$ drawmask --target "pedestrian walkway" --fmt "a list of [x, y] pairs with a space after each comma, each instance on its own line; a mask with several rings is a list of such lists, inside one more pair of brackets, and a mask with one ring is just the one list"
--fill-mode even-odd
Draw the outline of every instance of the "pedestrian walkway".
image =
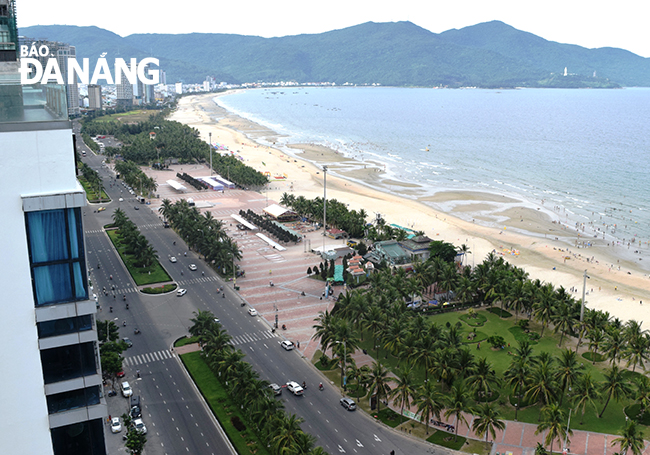
[[129, 357], [125, 357], [124, 362], [128, 366], [136, 366], [164, 360], [174, 358], [175, 354], [169, 350], [163, 350]]
[[260, 341], [266, 339], [270, 339], [277, 338], [279, 334], [274, 333], [269, 330], [261, 331], [260, 332], [241, 335], [233, 336], [230, 343], [234, 346]]

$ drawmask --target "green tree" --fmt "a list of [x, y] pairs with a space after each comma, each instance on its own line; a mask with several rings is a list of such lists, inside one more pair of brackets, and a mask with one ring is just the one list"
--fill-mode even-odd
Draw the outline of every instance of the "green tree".
[[596, 400], [599, 400], [601, 396], [597, 382], [593, 379], [591, 372], [587, 372], [578, 379], [575, 389], [574, 388], [573, 402], [576, 411], [581, 408], [581, 417], [580, 424], [583, 424], [585, 410], [588, 404], [597, 412]]
[[613, 366], [604, 373], [605, 378], [601, 385], [601, 393], [606, 394], [607, 398], [604, 406], [598, 417], [601, 418], [605, 411], [611, 398], [613, 398], [617, 401], [624, 397], [629, 395], [631, 391], [631, 387], [626, 380], [621, 369], [616, 365], [611, 365]]
[[403, 412], [405, 407], [410, 407], [411, 401], [415, 399], [416, 393], [413, 372], [411, 366], [407, 364], [402, 366], [398, 371], [397, 375], [397, 379], [392, 379], [395, 383], [395, 387], [390, 393], [390, 395], [393, 399], [394, 404], [401, 407], [400, 412], [400, 423], [403, 423]]
[[382, 396], [383, 397], [387, 397], [391, 390], [389, 383], [392, 382], [388, 375], [388, 371], [381, 363], [373, 362], [371, 369], [369, 382], [370, 384], [370, 388], [369, 392], [371, 396], [376, 394], [377, 402], [377, 409], [379, 413]]
[[429, 423], [432, 417], [436, 417], [436, 419], [440, 420], [440, 415], [444, 408], [445, 398], [437, 389], [436, 384], [432, 381], [426, 381], [416, 390], [417, 394], [414, 403], [417, 407], [417, 412], [425, 423], [426, 429], [426, 433], [428, 436]]
[[496, 407], [490, 403], [483, 403], [477, 410], [478, 414], [474, 420], [472, 426], [472, 430], [479, 436], [485, 435], [486, 449], [489, 447], [488, 438], [489, 434], [493, 440], [496, 438], [496, 430], [504, 431], [506, 422], [500, 419], [501, 415]]
[[125, 444], [131, 455], [140, 455], [144, 450], [147, 440], [146, 435], [142, 432], [134, 428], [129, 428], [127, 435], [127, 439]]
[[645, 444], [642, 432], [634, 420], [630, 419], [626, 421], [625, 426], [621, 432], [621, 436], [612, 440], [611, 446], [614, 446], [619, 443], [622, 450], [622, 455], [626, 455], [629, 449], [633, 455], [642, 455]]
[[535, 434], [539, 434], [546, 431], [545, 444], [550, 446], [549, 453], [553, 454], [553, 442], [557, 439], [560, 443], [567, 439], [567, 430], [568, 432], [568, 436], [572, 435], [572, 431], [566, 427], [566, 417], [560, 406], [556, 403], [552, 403], [542, 407], [542, 421], [538, 425]]
[[457, 380], [451, 388], [450, 392], [447, 396], [446, 410], [444, 414], [446, 418], [453, 416], [456, 418], [455, 433], [455, 441], [457, 441], [458, 430], [461, 423], [468, 425], [467, 419], [464, 417], [463, 413], [474, 413], [470, 400], [471, 394], [463, 380]]

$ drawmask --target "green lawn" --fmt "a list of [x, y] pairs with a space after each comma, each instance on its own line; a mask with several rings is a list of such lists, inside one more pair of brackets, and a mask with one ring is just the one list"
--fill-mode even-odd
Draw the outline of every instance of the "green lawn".
[[106, 194], [103, 187], [101, 189], [101, 200], [96, 187], [90, 185], [88, 181], [82, 176], [78, 176], [78, 180], [86, 192], [86, 196], [89, 202], [94, 203], [103, 202], [107, 202], [111, 201], [110, 197]]
[[[475, 356], [487, 358], [501, 379], [508, 368], [513, 358], [509, 353], [514, 351], [518, 344], [517, 340], [528, 336], [515, 323], [515, 317], [500, 318], [498, 309], [494, 313], [484, 309], [476, 311], [480, 319], [486, 318], [485, 324], [476, 330], [477, 336], [472, 342], [464, 341]], [[632, 403], [628, 398], [618, 403], [612, 398], [601, 420], [597, 417], [603, 408], [605, 399], [597, 403], [597, 410], [588, 407], [585, 412], [584, 423], [580, 424], [580, 412], [572, 412], [571, 429], [587, 430], [615, 435], [623, 427], [625, 420], [624, 407]], [[535, 356], [545, 351], [559, 357], [560, 351], [558, 344], [561, 336], [547, 327], [544, 331], [544, 336], [531, 345]], [[461, 317], [467, 313], [463, 311], [428, 316], [429, 322], [444, 326], [448, 322], [453, 325], [460, 321], [462, 325], [461, 332], [463, 340], [467, 340], [467, 335], [477, 328], [464, 323]], [[504, 420], [515, 420], [515, 407], [508, 402], [509, 390], [502, 388], [496, 402]], [[606, 360], [595, 365], [583, 358], [584, 371], [591, 371], [594, 379], [598, 381], [604, 380], [603, 371], [611, 365]], [[539, 406], [528, 406], [519, 410], [518, 421], [537, 424], [539, 415]], [[395, 372], [401, 360], [380, 348], [380, 359], [383, 365]], [[504, 337], [506, 345], [505, 349], [493, 349], [487, 342], [481, 343], [480, 349], [477, 349], [477, 342], [493, 335], [498, 335]], [[371, 334], [365, 331], [361, 348], [366, 349], [369, 355], [376, 356]], [[542, 326], [531, 320], [529, 327], [531, 333], [541, 333]], [[417, 368], [415, 372], [416, 381], [420, 382], [424, 380], [424, 372]], [[563, 399], [563, 409], [568, 417], [569, 410], [568, 399]], [[563, 348], [568, 344], [565, 336]]]
[[144, 268], [135, 267], [132, 255], [126, 254], [126, 248], [119, 244], [119, 230], [108, 230], [107, 232], [113, 244], [137, 285], [146, 285], [158, 283], [162, 283], [171, 281], [171, 277], [167, 273], [157, 261], [151, 267], [143, 269]]
[[230, 395], [220, 384], [201, 356], [201, 352], [193, 352], [180, 356], [187, 369], [204, 397], [237, 451], [241, 455], [247, 454], [268, 455], [265, 445], [259, 443], [251, 430], [238, 431], [231, 422], [231, 416], [236, 415], [243, 421], [239, 406], [231, 401]]

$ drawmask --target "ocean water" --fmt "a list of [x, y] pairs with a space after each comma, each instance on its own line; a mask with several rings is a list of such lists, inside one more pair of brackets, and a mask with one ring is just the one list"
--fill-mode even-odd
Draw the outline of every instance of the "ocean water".
[[[261, 124], [280, 134], [278, 146], [294, 143], [312, 143], [325, 145], [359, 161], [376, 163], [386, 170], [388, 178], [419, 185], [414, 193], [410, 188], [407, 197], [426, 196], [440, 191], [467, 190], [510, 195], [543, 207], [564, 223], [584, 229], [586, 235], [648, 251], [650, 236], [650, 114], [650, 89], [589, 90], [535, 89], [510, 90], [391, 88], [301, 88], [250, 90], [215, 98], [218, 104], [239, 115]], [[435, 208], [447, 209], [442, 202]]]

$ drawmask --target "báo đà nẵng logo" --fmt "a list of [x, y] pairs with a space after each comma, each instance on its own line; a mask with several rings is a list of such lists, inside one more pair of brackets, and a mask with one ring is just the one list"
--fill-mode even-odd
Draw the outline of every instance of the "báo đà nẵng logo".
[[[74, 58], [62, 59], [66, 67], [67, 81], [64, 80], [58, 59], [51, 54], [47, 45], [42, 45], [37, 48], [34, 43], [30, 45], [21, 45], [20, 50], [20, 64], [21, 84], [26, 85], [40, 83], [45, 84], [52, 82], [59, 84], [72, 84], [77, 76], [82, 84], [96, 84], [102, 80], [109, 84], [121, 84], [123, 74], [130, 85], [139, 81], [146, 85], [157, 85], [160, 80], [159, 69], [150, 69], [150, 65], [159, 66], [159, 59], [150, 57], [142, 59], [139, 63], [136, 58], [131, 58], [129, 65], [123, 58], [115, 58], [114, 63], [114, 71], [115, 77], [113, 77], [106, 57], [106, 53], [102, 53], [90, 77], [89, 58], [83, 58], [81, 64]], [[45, 68], [41, 61], [47, 57]]]

